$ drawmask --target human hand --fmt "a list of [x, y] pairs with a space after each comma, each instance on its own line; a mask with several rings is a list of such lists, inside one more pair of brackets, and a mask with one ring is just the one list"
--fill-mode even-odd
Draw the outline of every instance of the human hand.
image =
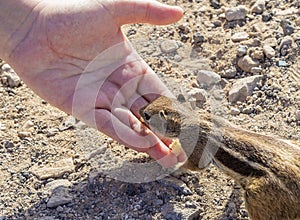
[[67, 1], [47, 0], [41, 0], [27, 17], [26, 30], [19, 29], [24, 32], [11, 35], [18, 39], [18, 35], [23, 36], [8, 53], [6, 60], [16, 71], [27, 85], [36, 93], [51, 104], [66, 112], [71, 114], [116, 140], [138, 151], [146, 152], [164, 166], [168, 167], [185, 160], [185, 153], [175, 155], [167, 146], [171, 140], [162, 141], [150, 131], [145, 132], [145, 128], [138, 119], [138, 109], [147, 104], [160, 95], [170, 95], [169, 91], [144, 61], [139, 57], [131, 46], [121, 30], [121, 25], [129, 23], [137, 23], [166, 24], [177, 21], [182, 15], [182, 10], [177, 7], [166, 6], [151, 0], [144, 1], [138, 0], [134, 1], [124, 0], [109, 1], [91, 0], [71, 0]]

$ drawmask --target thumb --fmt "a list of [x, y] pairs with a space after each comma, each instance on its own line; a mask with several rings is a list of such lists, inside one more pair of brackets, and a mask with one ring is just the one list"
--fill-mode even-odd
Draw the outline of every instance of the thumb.
[[158, 25], [163, 25], [172, 23], [178, 21], [183, 15], [183, 11], [180, 7], [176, 6], [169, 6], [158, 2], [154, 0], [119, 0], [114, 2], [113, 9], [110, 11], [117, 22], [120, 26], [124, 24], [135, 23], [148, 23]]

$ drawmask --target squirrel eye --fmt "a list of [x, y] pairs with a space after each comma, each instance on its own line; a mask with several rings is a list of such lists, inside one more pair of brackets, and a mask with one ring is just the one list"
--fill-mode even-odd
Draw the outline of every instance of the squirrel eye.
[[147, 121], [150, 120], [151, 116], [149, 113], [145, 112], [144, 111], [144, 116]]

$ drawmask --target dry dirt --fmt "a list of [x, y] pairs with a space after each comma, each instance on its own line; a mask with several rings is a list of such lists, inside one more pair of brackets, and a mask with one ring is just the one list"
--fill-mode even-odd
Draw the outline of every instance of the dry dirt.
[[[14, 88], [9, 87], [1, 74], [0, 95], [0, 220], [9, 219], [181, 219], [248, 219], [240, 189], [232, 179], [222, 173], [213, 165], [199, 173], [187, 172], [178, 170], [162, 179], [163, 174], [169, 171], [155, 164], [146, 155], [132, 151], [84, 125], [40, 99], [24, 83]], [[139, 53], [176, 95], [183, 94], [187, 99], [190, 89], [200, 87], [196, 80], [199, 70], [212, 70], [223, 77], [218, 89], [207, 91], [209, 97], [207, 102], [200, 106], [223, 116], [241, 127], [254, 131], [272, 134], [288, 139], [300, 140], [300, 40], [295, 36], [300, 34], [300, 6], [298, 0], [267, 0], [263, 14], [252, 13], [251, 8], [255, 1], [221, 1], [219, 9], [217, 0], [196, 0], [184, 1], [164, 0], [168, 4], [181, 6], [185, 12], [184, 18], [176, 24], [162, 27], [138, 24], [125, 26], [124, 31]], [[239, 45], [248, 45], [247, 53], [252, 57], [262, 51], [264, 41], [269, 38], [275, 38], [275, 56], [269, 59], [265, 57], [258, 59], [260, 69], [255, 73], [244, 72], [237, 66]], [[264, 75], [263, 80], [259, 82], [251, 95], [243, 102], [229, 103], [227, 97], [232, 85], [239, 79], [253, 75]], [[226, 7], [235, 7], [244, 4], [250, 10], [244, 20], [227, 22], [224, 14]], [[294, 40], [292, 45], [282, 52], [280, 45], [286, 34], [281, 25], [285, 18], [292, 27]], [[36, 170], [58, 166], [58, 174], [41, 177]], [[232, 42], [232, 35], [238, 32], [248, 32], [248, 39], [237, 42]], [[233, 76], [224, 76], [224, 71], [236, 68]], [[170, 51], [162, 50], [165, 42], [170, 43]], [[51, 206], [56, 197], [62, 203]], [[63, 165], [61, 160], [71, 162]], [[239, 111], [233, 114], [232, 109]], [[144, 183], [130, 183], [134, 181]]]

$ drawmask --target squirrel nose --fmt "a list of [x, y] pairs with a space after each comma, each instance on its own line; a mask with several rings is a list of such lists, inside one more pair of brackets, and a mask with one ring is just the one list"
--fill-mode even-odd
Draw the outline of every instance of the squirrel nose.
[[151, 117], [151, 115], [149, 113], [145, 112], [144, 111], [144, 116], [145, 120], [149, 121]]

